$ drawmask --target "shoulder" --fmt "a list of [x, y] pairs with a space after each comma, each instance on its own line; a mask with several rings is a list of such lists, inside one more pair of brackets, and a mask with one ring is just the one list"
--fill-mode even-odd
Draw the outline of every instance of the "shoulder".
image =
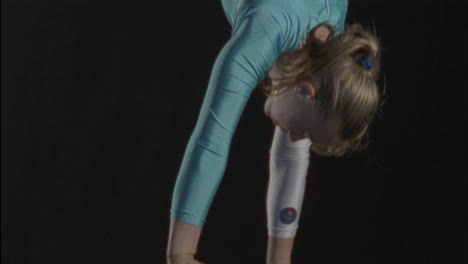
[[295, 25], [297, 19], [291, 11], [283, 9], [275, 5], [257, 5], [255, 6], [248, 6], [239, 10], [239, 15], [233, 28], [233, 36], [238, 33], [247, 31], [254, 34], [259, 38], [268, 38], [277, 44], [279, 49], [283, 50], [291, 35], [291, 28], [295, 28], [294, 23]]
[[335, 30], [339, 33], [343, 32], [348, 8], [348, 1], [346, 0], [328, 0], [329, 2], [329, 8], [330, 10], [328, 18], [328, 22], [333, 25], [335, 26]]
[[291, 16], [291, 9], [285, 9], [280, 6], [269, 4], [271, 5], [266, 5], [246, 6], [244, 10], [240, 10], [240, 20], [242, 21], [247, 19], [251, 19], [261, 21], [266, 21], [273, 22], [273, 25], [282, 25], [287, 21], [283, 18]]

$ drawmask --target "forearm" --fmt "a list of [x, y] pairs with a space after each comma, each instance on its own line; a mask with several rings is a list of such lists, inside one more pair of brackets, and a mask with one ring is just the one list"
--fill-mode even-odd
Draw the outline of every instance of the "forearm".
[[270, 151], [270, 174], [268, 186], [267, 201], [268, 238], [267, 261], [268, 264], [289, 264], [290, 262], [294, 239], [297, 228], [305, 190], [305, 182], [309, 164], [310, 140], [306, 139], [293, 142], [290, 140], [288, 134], [277, 127], [275, 127], [274, 137]]
[[288, 134], [276, 126], [270, 151], [269, 170], [269, 179], [267, 197], [267, 209], [268, 227], [269, 235], [275, 237], [288, 238], [294, 236], [297, 228], [305, 190], [307, 171], [308, 171], [310, 147], [311, 143], [309, 139], [305, 139], [292, 142], [289, 138]]

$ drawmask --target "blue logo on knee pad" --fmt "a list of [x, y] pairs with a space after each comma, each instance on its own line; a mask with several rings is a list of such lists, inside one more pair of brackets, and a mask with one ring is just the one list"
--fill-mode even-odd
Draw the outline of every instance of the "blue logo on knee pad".
[[296, 209], [291, 207], [287, 207], [280, 210], [280, 219], [283, 224], [291, 224], [296, 219], [297, 213]]

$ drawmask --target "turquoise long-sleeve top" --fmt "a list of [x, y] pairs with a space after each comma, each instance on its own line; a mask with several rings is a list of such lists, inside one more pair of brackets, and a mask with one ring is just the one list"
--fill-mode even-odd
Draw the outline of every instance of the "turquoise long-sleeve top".
[[170, 218], [189, 223], [202, 228], [214, 197], [225, 172], [231, 141], [239, 120], [252, 91], [268, 72], [280, 54], [296, 49], [306, 37], [307, 33], [317, 25], [323, 22], [327, 22], [335, 27], [337, 33], [343, 32], [347, 6], [347, 0], [222, 0], [222, 5], [226, 16], [232, 28], [231, 36], [218, 55], [214, 64], [196, 125], [188, 142], [179, 171], [173, 193]]

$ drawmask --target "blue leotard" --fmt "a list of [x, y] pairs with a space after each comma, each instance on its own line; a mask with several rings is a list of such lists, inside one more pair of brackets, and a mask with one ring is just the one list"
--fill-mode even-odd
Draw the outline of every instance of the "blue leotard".
[[232, 28], [232, 36], [224, 46], [217, 57], [212, 70], [208, 86], [196, 125], [186, 148], [173, 193], [170, 218], [189, 223], [202, 229], [207, 214], [219, 185], [223, 177], [228, 157], [231, 140], [245, 106], [253, 90], [269, 71], [280, 54], [296, 49], [306, 37], [308, 31], [324, 21], [335, 27], [337, 33], [343, 31], [347, 7], [347, 0], [222, 0], [223, 9]]

